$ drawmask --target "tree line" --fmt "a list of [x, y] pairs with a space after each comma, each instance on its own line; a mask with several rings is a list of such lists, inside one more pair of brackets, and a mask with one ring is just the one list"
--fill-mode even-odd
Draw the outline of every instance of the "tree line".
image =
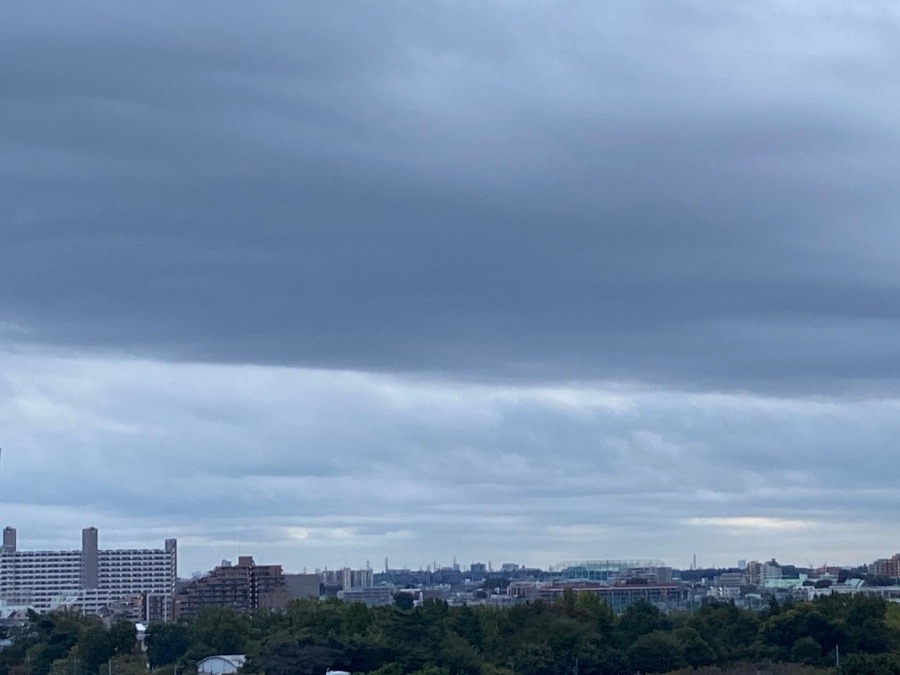
[[664, 614], [648, 602], [637, 602], [617, 616], [603, 601], [590, 594], [568, 592], [557, 602], [538, 601], [506, 609], [477, 606], [451, 606], [441, 601], [428, 601], [417, 607], [373, 607], [336, 601], [296, 600], [283, 611], [244, 616], [223, 608], [205, 608], [193, 621], [153, 624], [147, 629], [144, 654], [135, 647], [134, 625], [123, 621], [106, 626], [98, 619], [62, 612], [32, 617], [26, 626], [10, 631], [11, 645], [0, 651], [0, 675], [137, 675], [148, 671], [189, 674], [203, 657], [218, 654], [247, 654], [244, 672], [271, 675], [323, 675], [328, 668], [373, 675], [599, 675], [627, 673], [708, 672], [736, 672], [741, 665], [762, 664], [795, 664], [797, 672], [838, 672], [834, 665], [840, 655], [840, 672], [850, 674], [900, 673], [900, 608], [877, 597], [862, 595], [833, 595], [802, 603], [771, 603], [764, 612], [752, 612], [728, 603], [709, 602], [694, 612]]

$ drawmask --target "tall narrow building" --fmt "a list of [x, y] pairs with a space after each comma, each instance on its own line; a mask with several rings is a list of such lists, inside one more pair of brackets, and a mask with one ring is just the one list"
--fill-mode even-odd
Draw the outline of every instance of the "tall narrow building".
[[93, 527], [82, 530], [81, 569], [81, 587], [85, 589], [94, 589], [98, 588], [99, 570], [98, 531]]
[[9, 527], [5, 527], [3, 531], [2, 547], [0, 547], [0, 553], [8, 552], [13, 553], [17, 550], [17, 532], [15, 528]]

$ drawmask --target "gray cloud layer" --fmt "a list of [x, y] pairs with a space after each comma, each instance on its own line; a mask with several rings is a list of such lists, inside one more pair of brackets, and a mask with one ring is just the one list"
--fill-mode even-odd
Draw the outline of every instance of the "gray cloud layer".
[[24, 2], [3, 5], [0, 27], [0, 173], [0, 312], [14, 328], [9, 340], [189, 359], [454, 373], [468, 377], [622, 378], [693, 388], [827, 390], [895, 388], [900, 366], [894, 347], [900, 301], [896, 264], [900, 35], [896, 10], [845, 3], [612, 2], [508, 7], [482, 3], [270, 5], [94, 2], [57, 8], [52, 16]]
[[456, 554], [464, 561], [494, 555], [542, 565], [573, 557], [659, 556], [684, 565], [694, 550], [723, 562], [771, 554], [852, 562], [887, 553], [885, 515], [896, 504], [894, 440], [897, 436], [900, 207], [900, 15], [888, 4], [613, 0], [605, 3], [161, 2], [146, 4], [95, 0], [53, 7], [11, 1], [0, 4], [0, 441], [5, 449], [0, 507], [28, 545], [60, 546], [93, 521], [112, 545], [179, 536], [189, 572], [245, 546], [260, 557], [296, 566], [357, 564], [389, 554], [410, 565]]
[[96, 523], [107, 545], [146, 545], [176, 534], [182, 541], [182, 573], [204, 568], [241, 550], [294, 569], [379, 562], [388, 554], [396, 564], [424, 565], [436, 560], [502, 559], [546, 565], [577, 558], [647, 556], [686, 566], [695, 551], [705, 563], [732, 564], [739, 558], [778, 556], [798, 562], [858, 562], [883, 554], [885, 543], [900, 536], [900, 527], [885, 520], [900, 496], [894, 481], [900, 461], [892, 449], [900, 428], [899, 401], [811, 400], [637, 390], [609, 384], [571, 387], [520, 387], [461, 384], [344, 372], [20, 356], [3, 358], [0, 421], [9, 449], [4, 458], [2, 511], [19, 528], [23, 546], [76, 545], [79, 528]]

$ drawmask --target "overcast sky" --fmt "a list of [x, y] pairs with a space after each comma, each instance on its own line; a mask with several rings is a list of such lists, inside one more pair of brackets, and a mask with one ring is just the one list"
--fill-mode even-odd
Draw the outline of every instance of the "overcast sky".
[[10, 0], [0, 3], [0, 499], [0, 521], [18, 527], [21, 548], [78, 547], [81, 527], [99, 526], [102, 546], [149, 546], [177, 536], [182, 575], [243, 553], [294, 571], [327, 566], [419, 566], [476, 560], [551, 565], [567, 559], [653, 557], [680, 566], [773, 557], [800, 564], [865, 562], [900, 550], [900, 178], [900, 14], [894, 4], [841, 1], [371, 2], [67, 2], [53, 6]]

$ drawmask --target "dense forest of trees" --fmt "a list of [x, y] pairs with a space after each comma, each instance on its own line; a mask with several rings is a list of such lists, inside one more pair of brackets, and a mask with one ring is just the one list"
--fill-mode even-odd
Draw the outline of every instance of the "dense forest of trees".
[[193, 622], [150, 625], [146, 637], [147, 654], [136, 653], [134, 626], [124, 621], [106, 628], [100, 620], [68, 613], [34, 616], [27, 626], [11, 631], [12, 645], [0, 652], [0, 675], [140, 675], [148, 666], [160, 673], [189, 673], [200, 659], [211, 654], [248, 654], [245, 672], [272, 675], [323, 675], [328, 668], [381, 675], [534, 675], [649, 673], [698, 670], [717, 673], [714, 668], [763, 663], [798, 664], [794, 672], [831, 672], [839, 649], [842, 673], [861, 674], [900, 673], [900, 608], [874, 597], [837, 595], [799, 604], [771, 604], [766, 612], [749, 612], [725, 603], [710, 603], [695, 612], [663, 615], [653, 605], [638, 602], [618, 617], [594, 595], [569, 593], [556, 603], [537, 602], [508, 609], [448, 605], [434, 600], [413, 608], [367, 606], [336, 601], [292, 601], [287, 610], [248, 617], [220, 608], [205, 609]]

